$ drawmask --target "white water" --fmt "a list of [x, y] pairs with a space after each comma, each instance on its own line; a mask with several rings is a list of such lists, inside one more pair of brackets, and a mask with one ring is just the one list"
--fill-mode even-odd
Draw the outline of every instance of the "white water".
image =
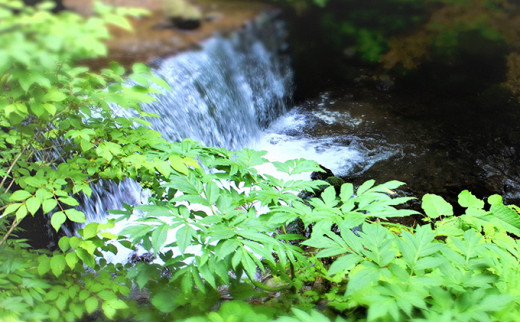
[[[254, 148], [267, 151], [266, 158], [272, 161], [284, 161], [299, 158], [311, 159], [328, 168], [337, 176], [346, 176], [363, 172], [377, 162], [396, 153], [396, 150], [381, 146], [371, 149], [364, 147], [364, 140], [351, 134], [331, 133], [320, 135], [313, 134], [312, 131], [318, 121], [331, 125], [338, 125], [344, 128], [351, 128], [355, 133], [355, 128], [361, 123], [361, 119], [350, 118], [350, 114], [328, 110], [325, 106], [318, 109], [304, 109], [296, 107], [288, 113], [280, 117], [265, 130], [260, 140], [255, 143]], [[273, 166], [267, 164], [262, 166], [262, 171], [273, 175], [277, 174]], [[309, 173], [303, 173], [293, 179], [309, 179]], [[310, 106], [315, 108], [320, 103]]]
[[[203, 43], [199, 49], [163, 60], [154, 71], [169, 83], [173, 91], [157, 96], [157, 102], [143, 106], [143, 110], [156, 113], [161, 118], [151, 118], [152, 128], [160, 132], [169, 140], [179, 140], [183, 138], [191, 138], [210, 146], [220, 146], [232, 150], [247, 147], [267, 151], [266, 157], [273, 162], [299, 158], [312, 159], [329, 168], [337, 175], [346, 175], [364, 170], [391, 152], [385, 151], [375, 152], [365, 148], [352, 136], [336, 135], [314, 136], [308, 131], [319, 121], [329, 125], [339, 124], [355, 126], [362, 121], [346, 114], [327, 110], [323, 102], [317, 101], [318, 110], [291, 109], [289, 104], [292, 93], [292, 75], [288, 56], [279, 53], [286, 49], [284, 24], [267, 16], [262, 16], [246, 28], [229, 36], [216, 36]], [[146, 196], [135, 182], [125, 181], [119, 185], [108, 183], [95, 187], [93, 197], [84, 200], [83, 209], [90, 221], [106, 219], [108, 209], [122, 209], [122, 203], [133, 204], [146, 203]], [[125, 261], [131, 252], [121, 247], [115, 262]], [[277, 176], [284, 176], [277, 173], [271, 165], [260, 166], [260, 171]], [[169, 243], [175, 240], [175, 229], [168, 234]], [[297, 175], [297, 179], [309, 179], [309, 173]], [[117, 223], [116, 232], [127, 224]]]

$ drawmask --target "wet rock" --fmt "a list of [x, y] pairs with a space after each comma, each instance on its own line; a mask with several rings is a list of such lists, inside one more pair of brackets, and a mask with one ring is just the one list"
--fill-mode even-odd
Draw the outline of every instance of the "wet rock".
[[507, 142], [511, 145], [505, 145], [501, 144], [502, 138], [497, 138], [495, 143], [488, 145], [481, 154], [481, 158], [477, 160], [477, 164], [482, 170], [480, 176], [485, 184], [486, 189], [491, 193], [496, 193], [502, 195], [506, 203], [519, 203], [520, 199], [520, 166], [520, 154], [514, 147], [517, 143]]
[[331, 170], [326, 167], [322, 165], [318, 165], [322, 168], [323, 171], [318, 171], [312, 172], [310, 176], [312, 181], [317, 180], [325, 180], [329, 177], [333, 177], [334, 175], [334, 174]]
[[191, 30], [199, 28], [201, 24], [201, 20], [199, 19], [188, 19], [181, 17], [172, 17], [171, 19], [173, 23], [177, 28], [185, 30]]
[[346, 182], [344, 180], [338, 177], [334, 176], [331, 176], [327, 178], [326, 177], [325, 181], [335, 188], [336, 194], [339, 194], [341, 190], [341, 186]]
[[152, 253], [146, 253], [139, 255], [135, 252], [130, 256], [128, 262], [134, 265], [140, 262], [148, 263], [152, 263], [152, 262], [154, 259], [154, 257]]
[[[54, 0], [54, 7], [52, 10], [53, 13], [56, 13], [65, 9], [65, 7], [63, 3], [63, 0]], [[44, 1], [40, 0], [23, 0], [24, 4], [27, 5], [34, 6], [39, 4]]]
[[200, 9], [186, 1], [182, 0], [169, 0], [165, 2], [164, 13], [173, 24], [177, 28], [185, 30], [191, 30], [199, 28], [201, 24], [202, 18], [202, 14]]

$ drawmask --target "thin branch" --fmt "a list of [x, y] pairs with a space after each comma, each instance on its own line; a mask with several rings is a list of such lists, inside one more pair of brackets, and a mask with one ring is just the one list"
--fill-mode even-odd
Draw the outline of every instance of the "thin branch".
[[14, 219], [12, 223], [10, 228], [6, 234], [5, 234], [0, 242], [0, 246], [6, 241], [8, 237], [17, 226], [20, 222], [16, 219]]
[[6, 192], [8, 192], [11, 188], [15, 181], [15, 179], [13, 178], [8, 186], [5, 191]]
[[[16, 164], [17, 162], [23, 154], [26, 148], [25, 146], [16, 157], [15, 159], [11, 164], [4, 177], [0, 183], [0, 187], [3, 187], [7, 179], [9, 174], [12, 170]], [[8, 190], [4, 191], [7, 192]]]

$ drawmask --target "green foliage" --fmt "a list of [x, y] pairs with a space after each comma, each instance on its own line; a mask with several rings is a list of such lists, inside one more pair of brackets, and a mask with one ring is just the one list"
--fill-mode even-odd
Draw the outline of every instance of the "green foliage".
[[32, 251], [23, 243], [16, 241], [9, 241], [0, 247], [0, 256], [2, 260], [0, 271], [0, 287], [3, 291], [0, 295], [0, 320], [5, 321], [76, 321], [83, 320], [86, 315], [97, 313], [102, 314], [109, 319], [118, 318], [117, 311], [122, 310], [132, 312], [132, 302], [124, 299], [130, 292], [131, 282], [118, 273], [122, 266], [102, 265], [102, 261], [96, 262], [95, 258], [102, 256], [101, 250], [108, 251], [115, 247], [109, 243], [107, 238], [101, 238], [107, 233], [99, 233], [98, 229], [111, 228], [110, 224], [100, 225], [91, 223], [85, 228], [91, 231], [90, 237], [63, 237], [59, 243], [61, 250], [53, 253], [46, 251]]
[[[274, 313], [270, 320], [296, 306], [291, 317], [281, 316], [280, 320], [327, 320], [337, 315], [350, 320], [393, 320], [398, 321], [421, 320], [510, 320], [518, 317], [517, 269], [518, 243], [507, 234], [514, 233], [520, 227], [516, 222], [520, 217], [513, 207], [503, 205], [500, 198], [492, 195], [488, 211], [483, 202], [466, 190], [459, 195], [459, 203], [467, 212], [459, 217], [453, 216], [453, 208], [438, 195], [426, 195], [422, 204], [427, 216], [426, 221], [438, 220], [432, 228], [429, 224], [412, 228], [384, 221], [391, 218], [411, 215], [417, 212], [396, 207], [411, 198], [393, 197], [394, 190], [404, 183], [393, 181], [378, 185], [371, 179], [356, 189], [349, 183], [343, 184], [338, 195], [333, 186], [324, 187], [322, 181], [293, 183], [258, 174], [252, 166], [262, 162], [261, 155], [248, 151], [236, 154], [220, 149], [202, 147], [185, 140], [184, 145], [199, 155], [203, 167], [189, 170], [189, 175], [174, 175], [165, 183], [162, 198], [155, 195], [153, 205], [138, 207], [147, 214], [122, 233], [131, 240], [158, 254], [164, 262], [163, 266], [141, 264], [132, 275], [140, 282], [140, 288], [147, 289], [154, 295], [151, 300], [152, 307], [164, 314], [159, 319], [237, 320], [251, 312], [264, 313], [263, 307], [239, 306], [232, 302], [205, 316], [192, 316], [208, 311], [220, 302], [215, 296], [219, 290], [233, 298], [243, 300], [261, 299]], [[284, 233], [284, 229], [295, 220], [301, 220], [305, 227], [312, 227], [312, 234], [307, 238], [302, 235]], [[306, 201], [286, 190], [302, 189], [313, 190], [321, 185], [321, 194]], [[296, 308], [309, 309], [324, 301], [328, 304], [324, 316], [317, 311], [310, 314]], [[289, 173], [303, 161], [277, 164], [278, 169]], [[168, 243], [164, 231], [176, 232], [176, 242]], [[167, 268], [171, 275], [166, 281], [160, 268]], [[184, 301], [204, 298], [204, 303]], [[188, 246], [199, 251], [186, 252]]]
[[[83, 320], [190, 321], [322, 321], [336, 320], [518, 321], [520, 294], [518, 262], [520, 255], [520, 224], [519, 207], [504, 205], [500, 196], [490, 196], [487, 204], [466, 190], [458, 196], [465, 213], [455, 217], [453, 207], [441, 197], [429, 193], [422, 198], [425, 224], [414, 228], [391, 222], [406, 216], [417, 216], [419, 212], [402, 207], [411, 197], [397, 197], [394, 190], [404, 184], [396, 180], [377, 185], [373, 179], [357, 187], [333, 177], [325, 181], [286, 180], [259, 173], [255, 167], [267, 162], [264, 153], [248, 149], [234, 152], [221, 148], [205, 147], [189, 139], [176, 143], [166, 142], [141, 119], [114, 116], [109, 103], [137, 111], [139, 116], [148, 116], [139, 109], [140, 102], [149, 102], [155, 89], [149, 82], [163, 84], [138, 63], [128, 76], [135, 81], [130, 85], [124, 82], [126, 70], [115, 64], [96, 75], [76, 62], [105, 53], [103, 41], [107, 36], [104, 22], [130, 27], [114, 8], [98, 6], [99, 15], [86, 19], [67, 12], [54, 16], [46, 4], [35, 9], [24, 7], [21, 2], [0, 0], [0, 41], [8, 46], [0, 48], [0, 113], [2, 159], [0, 164], [2, 213], [0, 251], [0, 320], [5, 321], [79, 321]], [[76, 210], [75, 193], [91, 194], [90, 184], [102, 179], [117, 181], [132, 177], [151, 191], [149, 204], [116, 211], [118, 221], [131, 221], [121, 233], [113, 234], [114, 219], [105, 223], [88, 223], [73, 236], [60, 238], [56, 251], [31, 249], [23, 240], [6, 239], [24, 217], [52, 214], [50, 222], [57, 231], [65, 221], [85, 223], [85, 215]], [[109, 263], [110, 255], [140, 246], [155, 259], [118, 264]], [[272, 163], [279, 171], [289, 175], [320, 170], [316, 162], [303, 160]]]
[[5, 197], [1, 218], [12, 222], [14, 227], [27, 216], [52, 212], [51, 224], [57, 231], [65, 221], [85, 223], [85, 215], [73, 208], [79, 204], [70, 194], [82, 192], [90, 196], [91, 191], [90, 184], [100, 179], [121, 180], [126, 177], [143, 179], [150, 186], [164, 175], [164, 160], [160, 160], [161, 145], [167, 144], [157, 134], [147, 128], [145, 122], [136, 118], [113, 117], [111, 104], [117, 104], [123, 108], [136, 110], [142, 117], [148, 115], [140, 111], [139, 103], [152, 101], [152, 92], [158, 92], [151, 82], [163, 83], [151, 75], [147, 67], [142, 64], [135, 64], [129, 77], [135, 81], [134, 85], [127, 85], [123, 81], [124, 69], [115, 63], [98, 74], [92, 73], [85, 67], [78, 66], [78, 61], [106, 55], [106, 48], [103, 42], [108, 36], [105, 22], [129, 29], [130, 25], [121, 14], [138, 14], [140, 10], [117, 9], [97, 4], [98, 16], [83, 18], [71, 12], [65, 12], [55, 15], [50, 12], [51, 4], [42, 4], [35, 8], [24, 6], [21, 1], [0, 1], [0, 42], [7, 45], [0, 48], [0, 127], [0, 147], [3, 152], [0, 161], [0, 188]]

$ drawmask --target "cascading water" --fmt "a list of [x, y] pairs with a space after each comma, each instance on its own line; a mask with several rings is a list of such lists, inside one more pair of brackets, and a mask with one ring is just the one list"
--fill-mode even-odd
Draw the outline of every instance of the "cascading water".
[[160, 132], [167, 140], [180, 140], [190, 138], [209, 146], [217, 146], [233, 149], [243, 148], [260, 137], [262, 129], [287, 110], [287, 103], [292, 94], [292, 74], [287, 55], [279, 54], [286, 49], [284, 24], [267, 15], [262, 15], [242, 30], [228, 36], [218, 35], [202, 43], [199, 50], [194, 50], [160, 61], [154, 73], [167, 81], [171, 88], [169, 92], [157, 96], [155, 102], [143, 106], [143, 110], [156, 113], [160, 118], [149, 118], [153, 129]]
[[[452, 182], [466, 182], [471, 179], [473, 166], [459, 158], [458, 146], [444, 141], [455, 136], [445, 135], [443, 129], [426, 129], [421, 122], [393, 114], [376, 99], [361, 100], [350, 93], [325, 92], [318, 98], [312, 99], [289, 111], [288, 104], [292, 95], [292, 74], [286, 49], [284, 24], [270, 15], [262, 15], [243, 29], [228, 35], [218, 35], [202, 43], [199, 49], [154, 62], [154, 73], [169, 82], [172, 91], [157, 96], [156, 102], [143, 106], [143, 110], [156, 113], [159, 117], [149, 119], [153, 128], [169, 140], [194, 139], [210, 146], [221, 146], [232, 150], [247, 147], [267, 151], [267, 159], [282, 161], [295, 158], [312, 159], [329, 168], [338, 176], [349, 176], [349, 180], [376, 178], [380, 181], [402, 179], [415, 188], [414, 195], [426, 186], [428, 192], [449, 192], [451, 185], [443, 183], [447, 173], [454, 174]], [[121, 183], [103, 182], [95, 186], [91, 197], [81, 197], [81, 206], [89, 221], [104, 221], [108, 210], [122, 208], [123, 203], [134, 205], [146, 203], [146, 196], [138, 184], [129, 179]], [[517, 198], [517, 174], [504, 173], [504, 169], [484, 152], [477, 162], [485, 177], [496, 176], [499, 189], [505, 176], [512, 193], [506, 197]], [[516, 155], [515, 151], [506, 149], [497, 162], [507, 161], [509, 155]], [[266, 164], [260, 171], [276, 176], [275, 169]], [[445, 168], [447, 159], [450, 167], [456, 165], [461, 171]], [[308, 178], [308, 174], [302, 174], [300, 178]]]
[[[160, 132], [168, 140], [194, 139], [210, 146], [220, 146], [229, 149], [237, 149], [252, 145], [261, 137], [263, 129], [279, 116], [286, 112], [292, 93], [292, 75], [288, 56], [282, 53], [286, 50], [284, 23], [265, 13], [241, 30], [228, 35], [218, 35], [202, 43], [199, 49], [190, 51], [156, 62], [153, 72], [167, 81], [172, 90], [157, 96], [155, 102], [143, 106], [144, 111], [156, 113], [159, 117], [149, 119], [153, 129]], [[81, 207], [90, 221], [105, 219], [108, 210], [122, 208], [123, 203], [135, 205], [146, 201], [138, 184], [129, 179], [119, 184], [105, 182], [93, 187], [92, 198], [82, 198]]]

